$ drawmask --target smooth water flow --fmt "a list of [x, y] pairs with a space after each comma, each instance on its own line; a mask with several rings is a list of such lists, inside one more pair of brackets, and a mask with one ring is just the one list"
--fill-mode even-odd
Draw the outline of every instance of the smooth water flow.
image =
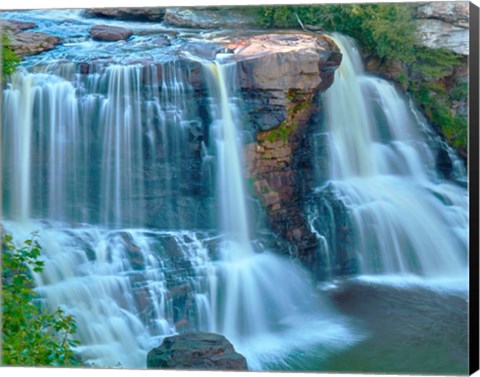
[[[467, 193], [465, 188], [441, 179], [436, 170], [433, 156], [422, 129], [421, 119], [389, 82], [364, 74], [358, 52], [352, 42], [345, 37], [336, 36], [335, 40], [343, 55], [342, 64], [336, 73], [334, 83], [324, 96], [326, 112], [325, 121], [330, 168], [327, 181], [316, 191], [321, 194], [329, 192], [346, 212], [348, 219], [344, 226], [351, 238], [347, 241], [336, 238], [353, 256], [360, 274], [417, 274], [428, 277], [466, 277], [467, 259], [468, 219]], [[320, 212], [330, 212], [330, 221], [335, 224], [333, 205], [327, 203]], [[311, 212], [311, 219], [319, 218], [318, 208]], [[317, 233], [323, 234], [322, 229], [316, 228]], [[331, 247], [335, 249], [334, 242], [330, 242]]]
[[[200, 40], [198, 31], [173, 30], [164, 24], [105, 20], [101, 22], [133, 28], [136, 35], [128, 42], [106, 43], [91, 40], [88, 29], [99, 20], [84, 18], [79, 11], [10, 12], [5, 17], [38, 22], [38, 30], [61, 35], [63, 43], [53, 50], [25, 59], [3, 90], [1, 139], [3, 226], [20, 243], [37, 230], [46, 270], [33, 274], [37, 290], [49, 308], [61, 307], [76, 318], [80, 345], [75, 351], [85, 366], [146, 368], [146, 354], [167, 336], [183, 332], [208, 331], [224, 334], [245, 357], [251, 370], [319, 370], [332, 355], [339, 354], [369, 336], [332, 305], [338, 276], [374, 274], [398, 274], [437, 278], [465, 275], [468, 221], [466, 189], [442, 178], [437, 172], [425, 121], [389, 83], [365, 74], [354, 46], [344, 37], [335, 37], [344, 56], [333, 85], [324, 96], [326, 114], [325, 125], [329, 165], [306, 207], [310, 226], [321, 242], [330, 279], [324, 292], [314, 287], [312, 276], [294, 261], [277, 253], [276, 247], [288, 248], [275, 235], [254, 229], [251, 219], [255, 214], [244, 180], [243, 144], [244, 108], [237, 69], [230, 54], [213, 54], [219, 46], [210, 40]], [[453, 160], [455, 181], [465, 181], [460, 163]], [[338, 309], [344, 303], [341, 288]]]
[[[203, 64], [208, 73], [213, 102], [212, 113], [216, 115], [213, 127], [216, 140], [218, 167], [218, 193], [221, 215], [220, 228], [223, 232], [221, 246], [221, 260], [217, 263], [219, 289], [214, 304], [216, 321], [213, 331], [225, 334], [234, 344], [239, 351], [247, 357], [251, 369], [261, 369], [268, 365], [282, 364], [287, 368], [291, 368], [288, 358], [307, 344], [313, 345], [331, 341], [339, 337], [346, 336], [344, 346], [355, 341], [344, 326], [342, 318], [334, 315], [328, 303], [316, 293], [307, 274], [298, 266], [266, 250], [258, 254], [254, 252], [248, 225], [248, 216], [242, 170], [242, 147], [240, 135], [241, 114], [237, 106], [238, 98], [236, 67], [235, 63], [224, 63], [215, 62]], [[318, 330], [329, 326], [330, 331], [317, 331], [309, 326], [318, 326]], [[305, 331], [315, 334], [310, 339], [305, 338]], [[310, 330], [304, 328], [307, 323]], [[339, 343], [331, 348], [336, 349]]]
[[[238, 78], [235, 63], [203, 62], [203, 75], [209, 89], [206, 99], [209, 124], [203, 125], [199, 111], [193, 104], [190, 77], [175, 60], [156, 65], [90, 65], [87, 70], [68, 62], [39, 67], [36, 73], [21, 69], [4, 90], [2, 145], [7, 220], [3, 223], [16, 240], [27, 239], [32, 231], [38, 231], [46, 269], [35, 277], [38, 291], [52, 308], [59, 306], [76, 317], [81, 345], [76, 351], [85, 365], [133, 368], [146, 367], [146, 353], [166, 336], [185, 331], [210, 331], [224, 334], [247, 359], [250, 368], [261, 370], [277, 364], [292, 369], [292, 359], [300, 348], [331, 344], [319, 357], [324, 357], [333, 350], [345, 347], [358, 339], [314, 288], [307, 271], [266, 249], [253, 248], [255, 234], [249, 228], [249, 218], [242, 172], [241, 103], [236, 83]], [[195, 217], [212, 200], [219, 215]], [[197, 164], [205, 178], [191, 175]], [[198, 137], [206, 125], [209, 137]], [[22, 114], [19, 126], [15, 117], [18, 112]], [[203, 159], [214, 159], [205, 165]]]

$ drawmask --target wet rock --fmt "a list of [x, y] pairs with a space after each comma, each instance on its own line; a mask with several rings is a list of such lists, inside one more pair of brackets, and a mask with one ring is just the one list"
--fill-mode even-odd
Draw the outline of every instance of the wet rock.
[[25, 22], [13, 20], [0, 20], [0, 28], [7, 36], [10, 42], [10, 48], [21, 58], [31, 55], [35, 55], [52, 49], [61, 42], [60, 38], [41, 32], [24, 32], [37, 26], [34, 22]]
[[248, 370], [246, 360], [241, 354], [237, 353], [232, 345], [224, 336], [216, 334], [200, 332], [200, 333], [181, 334], [165, 338], [160, 346], [151, 350], [147, 356], [147, 368], [197, 370]]
[[33, 22], [28, 22], [13, 20], [0, 20], [0, 29], [2, 29], [2, 31], [6, 31], [17, 32], [28, 30], [37, 27], [37, 24]]
[[92, 39], [99, 41], [115, 41], [126, 40], [132, 36], [133, 32], [128, 29], [116, 26], [104, 25], [94, 25], [90, 30], [90, 35]]
[[143, 7], [139, 8], [93, 8], [85, 10], [84, 15], [86, 17], [96, 17], [113, 19], [133, 21], [144, 21], [159, 22], [163, 20], [165, 13], [165, 8], [151, 7]]

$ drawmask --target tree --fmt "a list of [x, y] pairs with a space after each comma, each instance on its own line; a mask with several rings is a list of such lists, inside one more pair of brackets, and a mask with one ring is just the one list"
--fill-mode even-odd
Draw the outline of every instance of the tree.
[[76, 324], [74, 318], [70, 315], [65, 314], [63, 310], [59, 308], [52, 313], [41, 305], [41, 299], [35, 291], [31, 272], [41, 273], [45, 264], [40, 260], [41, 249], [35, 235], [20, 247], [15, 247], [10, 235], [4, 234], [2, 240], [2, 359], [2, 365], [41, 366], [76, 366], [78, 362], [72, 349], [79, 343], [71, 337], [76, 332]]

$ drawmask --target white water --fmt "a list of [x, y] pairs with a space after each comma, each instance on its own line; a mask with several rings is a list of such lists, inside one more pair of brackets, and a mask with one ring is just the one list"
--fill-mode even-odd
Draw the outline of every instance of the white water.
[[[333, 312], [328, 303], [316, 293], [307, 273], [298, 266], [268, 251], [258, 254], [253, 251], [248, 226], [248, 216], [242, 170], [242, 148], [238, 125], [242, 121], [236, 105], [236, 64], [215, 62], [206, 64], [205, 69], [210, 73], [210, 85], [214, 100], [212, 107], [217, 120], [213, 126], [216, 139], [218, 166], [218, 190], [222, 236], [224, 240], [221, 246], [221, 260], [217, 263], [219, 283], [218, 297], [212, 306], [216, 322], [211, 330], [223, 334], [232, 341], [237, 350], [246, 356], [251, 369], [261, 369], [271, 363], [289, 368], [287, 357], [300, 350], [321, 344], [330, 344], [330, 350], [325, 353], [347, 346], [358, 339], [351, 335], [342, 318]], [[345, 341], [342, 345], [340, 339]]]
[[325, 94], [326, 120], [330, 169], [328, 183], [317, 189], [319, 193], [328, 187], [349, 211], [353, 250], [361, 274], [416, 274], [427, 277], [467, 277], [468, 217], [467, 193], [465, 189], [452, 183], [442, 180], [436, 172], [433, 157], [421, 131], [422, 126], [417, 115], [407, 105], [392, 85], [384, 80], [366, 75], [363, 71], [358, 52], [347, 38], [336, 35], [335, 39], [343, 54], [342, 64], [336, 73], [334, 84]]
[[[5, 227], [19, 242], [30, 237], [31, 232], [38, 231], [45, 264], [43, 273], [35, 275], [37, 289], [52, 309], [59, 306], [76, 318], [81, 346], [76, 350], [86, 366], [140, 368], [146, 366], [146, 353], [166, 336], [182, 331], [210, 331], [224, 333], [247, 358], [250, 369], [264, 369], [271, 365], [283, 365], [289, 369], [288, 357], [308, 347], [324, 345], [323, 358], [334, 350], [348, 346], [358, 339], [315, 290], [307, 273], [295, 264], [266, 250], [258, 254], [253, 251], [242, 171], [242, 141], [237, 126], [240, 122], [235, 65], [214, 63], [205, 66], [210, 86], [211, 138], [210, 146], [202, 142], [203, 154], [214, 156], [219, 225], [216, 237], [182, 227], [182, 214], [177, 204], [182, 202], [188, 175], [175, 163], [185, 158], [190, 125], [196, 126], [195, 109], [189, 107], [188, 81], [174, 61], [158, 66], [91, 66], [88, 74], [79, 75], [74, 64], [51, 64], [38, 73], [19, 71], [4, 92], [2, 148], [7, 199]], [[158, 213], [168, 230], [144, 229], [145, 209], [137, 199], [149, 195], [167, 195]], [[208, 249], [213, 242], [219, 257], [213, 259]]]

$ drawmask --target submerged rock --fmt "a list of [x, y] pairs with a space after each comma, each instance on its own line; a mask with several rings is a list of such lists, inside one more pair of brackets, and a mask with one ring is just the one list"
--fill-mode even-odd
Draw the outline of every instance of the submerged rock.
[[165, 338], [160, 346], [151, 350], [147, 356], [147, 368], [176, 369], [207, 370], [248, 370], [246, 360], [241, 354], [237, 353], [231, 343], [222, 335], [211, 333], [201, 332], [197, 333], [181, 334]]
[[126, 40], [132, 36], [133, 32], [128, 29], [120, 27], [107, 25], [94, 25], [90, 30], [90, 34], [93, 39], [99, 41], [113, 41]]

